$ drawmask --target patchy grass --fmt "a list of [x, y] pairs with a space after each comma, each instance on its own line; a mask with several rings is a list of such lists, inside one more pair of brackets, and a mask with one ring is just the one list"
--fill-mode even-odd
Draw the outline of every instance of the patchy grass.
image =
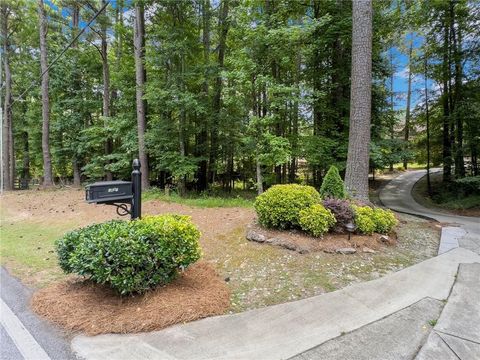
[[25, 220], [17, 222], [10, 222], [2, 216], [0, 251], [1, 255], [1, 263], [9, 268], [13, 274], [25, 280], [27, 284], [41, 287], [47, 284], [51, 281], [63, 277], [61, 270], [57, 267], [57, 258], [54, 248], [54, 241], [72, 228], [72, 223], [56, 224], [49, 225]]
[[253, 207], [253, 199], [239, 195], [226, 197], [207, 194], [200, 194], [192, 193], [182, 197], [175, 193], [172, 193], [166, 196], [164, 190], [156, 188], [145, 191], [142, 198], [146, 201], [151, 200], [157, 200], [169, 203], [174, 203], [202, 208], [231, 207], [238, 207], [249, 208]]
[[412, 191], [412, 195], [416, 201], [426, 207], [435, 208], [439, 208], [459, 215], [472, 216], [480, 216], [480, 195], [472, 195], [465, 197], [459, 197], [455, 191], [449, 191], [447, 187], [442, 184], [442, 173], [431, 173], [431, 181], [432, 189], [434, 192], [430, 197], [428, 193], [427, 180], [426, 176], [420, 179], [415, 185]]

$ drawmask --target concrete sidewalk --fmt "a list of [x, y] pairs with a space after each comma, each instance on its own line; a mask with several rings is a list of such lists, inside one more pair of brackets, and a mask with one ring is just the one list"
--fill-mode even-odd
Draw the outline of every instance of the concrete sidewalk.
[[461, 264], [459, 269], [458, 276], [447, 303], [425, 345], [421, 350], [415, 360], [443, 360], [454, 359], [469, 360], [480, 359], [480, 264]]
[[376, 280], [358, 284], [333, 292], [302, 300], [231, 315], [210, 318], [183, 325], [179, 325], [156, 332], [133, 335], [105, 335], [93, 337], [79, 336], [73, 339], [72, 347], [78, 355], [87, 359], [260, 359], [284, 359], [294, 356], [336, 337], [381, 319], [420, 301], [427, 297], [439, 300], [447, 299], [455, 279], [459, 264], [480, 262], [480, 256], [466, 249], [459, 248], [436, 257]]

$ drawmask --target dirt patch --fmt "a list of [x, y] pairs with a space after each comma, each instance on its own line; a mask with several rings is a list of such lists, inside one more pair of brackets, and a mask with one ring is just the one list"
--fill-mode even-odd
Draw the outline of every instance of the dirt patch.
[[272, 229], [267, 229], [262, 227], [256, 223], [252, 223], [247, 228], [247, 239], [267, 244], [278, 246], [304, 254], [312, 252], [321, 252], [334, 253], [341, 249], [351, 248], [356, 249], [363, 249], [374, 250], [378, 250], [385, 245], [396, 245], [396, 236], [393, 232], [390, 236], [383, 236], [379, 234], [367, 235], [361, 235], [355, 234], [351, 235], [349, 240], [348, 234], [326, 234], [320, 238], [310, 236], [301, 231], [295, 229], [291, 230], [283, 231]]
[[87, 281], [71, 280], [64, 281], [43, 289], [34, 294], [31, 305], [35, 312], [66, 329], [76, 332], [83, 332], [89, 335], [95, 335], [105, 333], [133, 333], [158, 330], [174, 324], [191, 321], [209, 316], [223, 314], [230, 306], [230, 293], [225, 283], [207, 263], [203, 262], [193, 265], [172, 283], [142, 295], [121, 297], [114, 293], [110, 288]]

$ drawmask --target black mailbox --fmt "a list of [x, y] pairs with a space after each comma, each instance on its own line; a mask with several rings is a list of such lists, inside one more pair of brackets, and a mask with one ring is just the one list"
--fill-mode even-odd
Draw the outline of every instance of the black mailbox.
[[101, 182], [97, 182], [86, 186], [86, 202], [91, 203], [105, 204], [118, 202], [121, 203], [130, 203], [133, 197], [132, 182], [124, 181], [105, 181]]

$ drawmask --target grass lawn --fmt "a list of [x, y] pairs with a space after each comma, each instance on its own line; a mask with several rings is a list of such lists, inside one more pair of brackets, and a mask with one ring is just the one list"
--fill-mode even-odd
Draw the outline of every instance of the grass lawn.
[[[229, 199], [223, 202], [218, 199], [191, 199], [187, 206], [184, 200], [165, 202], [147, 193], [144, 200], [143, 214], [179, 213], [189, 215], [202, 232], [201, 243], [204, 254], [203, 259], [212, 264], [222, 278], [227, 282], [232, 294], [230, 312], [236, 312], [303, 298], [342, 288], [352, 283], [374, 279], [418, 262], [435, 255], [438, 247], [439, 230], [426, 221], [405, 215], [400, 215], [401, 223], [397, 230], [399, 240], [397, 246], [383, 246], [374, 254], [359, 252], [353, 255], [343, 255], [318, 252], [302, 254], [279, 247], [251, 242], [245, 239], [246, 226], [255, 218], [250, 200]], [[65, 277], [58, 266], [54, 246], [55, 240], [71, 229], [97, 222], [117, 218], [114, 207], [85, 204], [82, 191], [70, 190], [51, 191], [26, 191], [11, 192], [2, 196], [2, 202], [8, 205], [8, 211], [2, 211], [1, 238], [1, 263], [25, 283], [35, 288], [43, 287]], [[230, 201], [244, 206], [229, 207]], [[219, 202], [221, 207], [212, 207]]]
[[159, 200], [168, 203], [175, 203], [190, 206], [205, 208], [228, 207], [240, 207], [249, 208], [253, 207], [253, 201], [255, 194], [250, 192], [242, 191], [237, 191], [232, 194], [223, 195], [223, 196], [218, 195], [202, 194], [199, 195], [195, 193], [189, 194], [184, 198], [173, 192], [167, 196], [163, 190], [157, 188], [153, 188], [143, 193], [142, 199], [145, 201], [152, 200]]

